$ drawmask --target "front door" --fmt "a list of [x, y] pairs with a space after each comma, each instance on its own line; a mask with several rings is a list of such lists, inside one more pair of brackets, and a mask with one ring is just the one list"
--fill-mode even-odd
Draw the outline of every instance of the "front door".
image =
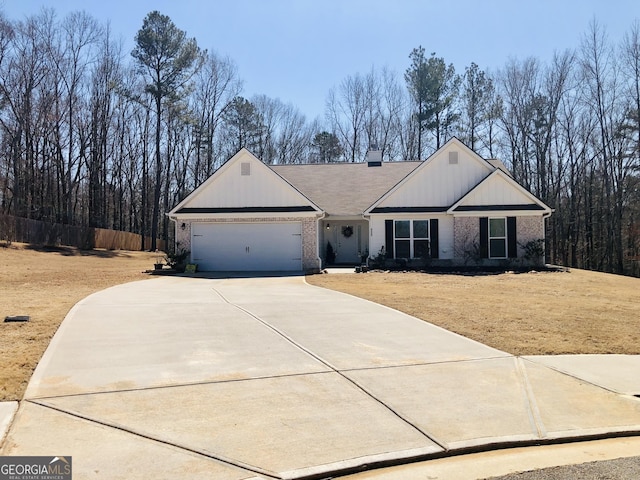
[[359, 249], [359, 240], [361, 232], [361, 227], [352, 223], [348, 224], [338, 225], [337, 234], [336, 263], [355, 263], [360, 264]]
[[322, 243], [323, 241], [322, 252], [324, 254], [329, 243], [335, 255], [335, 261], [325, 259], [325, 264], [342, 264], [359, 265], [361, 262], [361, 256], [366, 256], [368, 252], [368, 222], [360, 220], [329, 220], [324, 222], [322, 228], [323, 234]]

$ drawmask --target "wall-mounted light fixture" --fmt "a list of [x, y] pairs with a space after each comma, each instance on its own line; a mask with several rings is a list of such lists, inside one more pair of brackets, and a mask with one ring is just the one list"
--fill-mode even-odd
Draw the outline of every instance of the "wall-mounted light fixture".
[[181, 225], [180, 229], [181, 227], [181, 231], [182, 230], [184, 231], [186, 228], [186, 223], [183, 222]]
[[326, 225], [326, 229], [329, 230], [330, 229], [330, 225], [328, 222]]

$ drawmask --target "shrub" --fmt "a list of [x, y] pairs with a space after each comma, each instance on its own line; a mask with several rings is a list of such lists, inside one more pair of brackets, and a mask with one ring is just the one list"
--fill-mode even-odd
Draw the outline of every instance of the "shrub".
[[386, 254], [384, 246], [382, 246], [377, 255], [373, 256], [370, 257], [370, 266], [374, 268], [378, 268], [380, 269], [385, 268], [386, 260]]
[[537, 265], [541, 265], [544, 263], [545, 247], [545, 239], [536, 239], [520, 245], [524, 249], [524, 253], [523, 257], [528, 261], [532, 263]]
[[336, 255], [333, 247], [331, 243], [327, 242], [326, 250], [325, 255], [325, 260], [326, 264], [331, 264], [335, 263], [336, 257]]
[[168, 266], [173, 269], [179, 271], [184, 271], [188, 259], [191, 251], [180, 249], [173, 253], [169, 253], [165, 256], [165, 260]]

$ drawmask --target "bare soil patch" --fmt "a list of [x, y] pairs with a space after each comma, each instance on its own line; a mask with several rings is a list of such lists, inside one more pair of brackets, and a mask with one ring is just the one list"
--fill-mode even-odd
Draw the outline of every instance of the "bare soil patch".
[[[102, 250], [84, 251], [72, 247], [40, 248], [15, 243], [9, 246], [0, 246], [0, 400], [20, 400], [33, 371], [61, 322], [74, 304], [90, 294], [117, 284], [149, 278], [142, 271], [153, 268], [157, 254], [147, 252], [113, 251]], [[32, 318], [26, 323], [4, 323], [5, 316], [28, 315]]]
[[583, 270], [573, 269], [569, 272], [513, 273], [474, 275], [434, 274], [410, 272], [371, 272], [364, 274], [338, 274], [307, 276], [307, 283], [347, 293], [383, 304], [501, 350], [517, 355], [587, 354], [640, 354], [640, 279]]

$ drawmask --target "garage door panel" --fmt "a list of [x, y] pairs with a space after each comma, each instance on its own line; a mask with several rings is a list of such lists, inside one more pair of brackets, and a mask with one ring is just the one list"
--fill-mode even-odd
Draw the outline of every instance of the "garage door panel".
[[286, 223], [197, 223], [192, 226], [192, 261], [198, 264], [200, 270], [207, 271], [298, 271], [302, 269], [302, 247], [301, 222], [288, 222]]

